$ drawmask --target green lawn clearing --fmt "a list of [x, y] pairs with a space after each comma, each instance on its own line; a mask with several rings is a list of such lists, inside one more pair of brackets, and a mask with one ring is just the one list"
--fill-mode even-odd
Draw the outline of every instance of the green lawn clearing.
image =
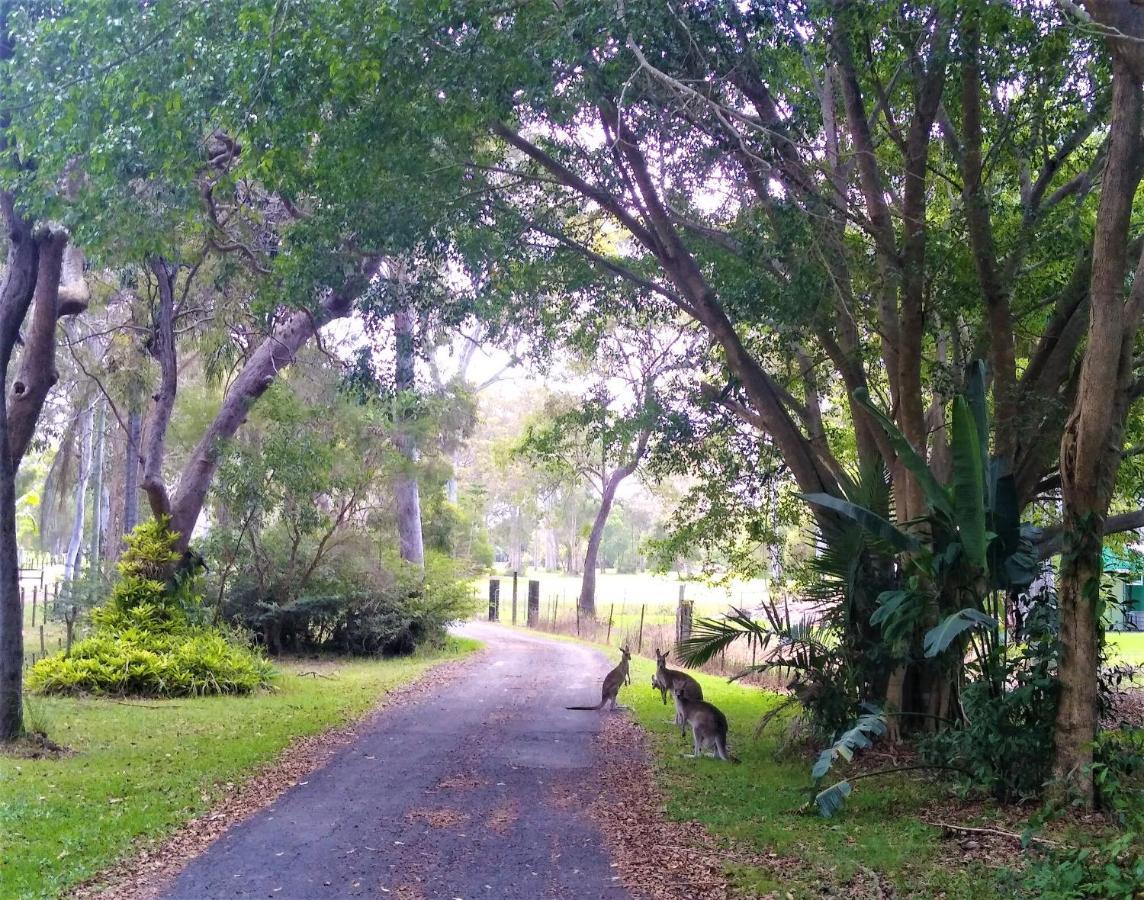
[[832, 821], [799, 810], [808, 798], [810, 764], [803, 758], [775, 759], [783, 724], [773, 722], [758, 741], [752, 735], [759, 718], [779, 701], [775, 694], [727, 683], [726, 679], [699, 675], [706, 698], [726, 713], [731, 729], [729, 744], [743, 764], [734, 766], [715, 760], [693, 760], [680, 757], [692, 747], [671, 724], [674, 706], [662, 704], [660, 693], [649, 686], [655, 663], [635, 658], [632, 665], [632, 686], [623, 691], [620, 702], [631, 705], [636, 719], [648, 734], [669, 800], [667, 813], [675, 819], [700, 821], [714, 833], [735, 838], [760, 851], [798, 859], [797, 874], [777, 880], [763, 871], [739, 869], [731, 875], [744, 890], [765, 893], [777, 890], [779, 896], [822, 897], [824, 884], [840, 889], [856, 875], [869, 879], [869, 871], [894, 885], [898, 896], [965, 898], [990, 897], [991, 873], [973, 866], [952, 871], [939, 863], [939, 831], [920, 821], [923, 810], [940, 793], [934, 785], [904, 775], [858, 781], [845, 809]]
[[1122, 663], [1137, 666], [1144, 666], [1144, 632], [1107, 632], [1106, 637], [1110, 661], [1114, 663]]
[[[477, 649], [477, 642], [451, 638], [444, 649], [399, 659], [284, 665], [274, 691], [251, 697], [219, 697], [135, 703], [93, 698], [29, 698], [33, 722], [42, 720], [51, 739], [76, 752], [63, 758], [34, 760], [0, 755], [0, 897], [52, 897], [129, 854], [136, 839], [161, 836], [208, 808], [229, 782], [234, 783], [275, 756], [295, 738], [341, 724], [367, 711], [389, 689], [412, 680], [434, 666]], [[328, 678], [304, 677], [299, 673], [317, 669]]]

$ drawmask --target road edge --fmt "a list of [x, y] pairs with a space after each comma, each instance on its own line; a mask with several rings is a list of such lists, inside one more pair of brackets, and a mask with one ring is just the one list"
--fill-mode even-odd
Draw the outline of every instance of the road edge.
[[292, 741], [281, 753], [257, 768], [209, 810], [180, 824], [164, 838], [137, 841], [133, 850], [116, 863], [66, 890], [63, 895], [74, 900], [157, 900], [185, 867], [232, 828], [266, 808], [356, 739], [358, 730], [392, 709], [415, 700], [454, 681], [486, 653], [483, 646], [458, 659], [444, 661], [421, 672], [415, 678], [383, 693], [369, 709], [343, 724]]

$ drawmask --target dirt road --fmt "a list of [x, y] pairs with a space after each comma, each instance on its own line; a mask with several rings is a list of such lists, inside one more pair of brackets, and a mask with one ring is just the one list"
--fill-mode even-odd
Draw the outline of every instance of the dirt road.
[[462, 632], [486, 642], [488, 649], [459, 677], [421, 697], [388, 709], [359, 729], [356, 741], [266, 809], [231, 830], [186, 868], [172, 886], [167, 896], [189, 900], [237, 897], [295, 898], [370, 897], [419, 898], [626, 898], [599, 833], [583, 809], [583, 785], [592, 779], [597, 748], [592, 743], [606, 713], [566, 711], [564, 705], [597, 703], [601, 677], [615, 661], [584, 645], [541, 638], [487, 624], [471, 623]]

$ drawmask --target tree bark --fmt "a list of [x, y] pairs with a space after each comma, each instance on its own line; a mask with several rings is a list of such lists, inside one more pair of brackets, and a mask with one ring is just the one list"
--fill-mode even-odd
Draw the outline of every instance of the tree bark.
[[1088, 3], [1089, 10], [1102, 24], [1113, 25], [1134, 39], [1109, 39], [1113, 58], [1113, 94], [1108, 156], [1104, 174], [1094, 237], [1088, 337], [1074, 406], [1061, 441], [1060, 466], [1065, 532], [1059, 596], [1061, 624], [1060, 696], [1056, 720], [1053, 771], [1063, 789], [1073, 791], [1087, 806], [1093, 802], [1092, 746], [1097, 730], [1098, 623], [1096, 613], [1102, 569], [1101, 552], [1105, 520], [1121, 458], [1124, 423], [1131, 400], [1132, 352], [1144, 303], [1144, 254], [1140, 259], [1130, 294], [1124, 299], [1133, 198], [1141, 180], [1141, 90], [1140, 39], [1144, 37], [1144, 10], [1127, 3]]
[[[160, 379], [146, 423], [142, 447], [142, 487], [148, 498], [153, 516], [157, 519], [171, 515], [172, 507], [163, 472], [165, 457], [165, 441], [178, 390], [178, 371], [174, 329], [175, 304], [174, 291], [177, 268], [158, 258], [152, 258], [147, 262], [157, 281], [158, 302], [153, 315], [153, 327], [149, 351], [160, 366]], [[171, 530], [179, 531], [172, 522]]]
[[[22, 734], [23, 611], [19, 593], [19, 570], [16, 527], [16, 466], [12, 459], [7, 411], [7, 396], [0, 405], [0, 741], [14, 739]], [[16, 211], [11, 194], [0, 191], [0, 206], [8, 242], [7, 263], [0, 286], [0, 386], [6, 386], [11, 355], [33, 295], [38, 264], [38, 252], [29, 223]], [[0, 58], [7, 56], [7, 35], [4, 21], [0, 20]]]
[[[398, 421], [395, 442], [407, 461], [408, 471], [400, 476], [396, 484], [397, 520], [401, 558], [424, 569], [424, 552], [419, 490], [415, 469], [418, 453], [413, 435]], [[406, 305], [394, 311], [396, 373], [395, 386], [398, 393], [408, 398], [415, 389], [414, 313]]]
[[31, 321], [25, 334], [19, 374], [13, 382], [8, 400], [8, 414], [10, 449], [13, 465], [18, 467], [32, 440], [36, 425], [49, 392], [59, 378], [55, 363], [56, 327], [60, 316], [77, 314], [86, 308], [86, 293], [82, 278], [82, 263], [78, 280], [68, 285], [67, 297], [62, 297], [61, 282], [69, 235], [60, 228], [46, 228], [35, 238], [38, 249], [38, 260]]
[[596, 613], [595, 597], [596, 581], [596, 572], [600, 547], [605, 528], [613, 505], [616, 491], [621, 481], [634, 471], [635, 465], [630, 465], [616, 470], [608, 480], [602, 493], [601, 505], [595, 517], [590, 533], [584, 558], [581, 588], [578, 605], [582, 615], [595, 617]]

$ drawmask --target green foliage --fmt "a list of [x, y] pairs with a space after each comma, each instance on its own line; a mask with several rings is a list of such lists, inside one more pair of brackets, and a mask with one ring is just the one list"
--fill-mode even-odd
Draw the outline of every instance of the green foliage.
[[[440, 644], [449, 623], [468, 617], [474, 609], [474, 597], [459, 563], [436, 551], [427, 552], [424, 572], [392, 556], [381, 556], [365, 535], [358, 535], [356, 540], [347, 539], [329, 555], [308, 580], [303, 591], [280, 601], [274, 593], [266, 594], [245, 570], [237, 572], [227, 591], [224, 610], [228, 619], [255, 633], [266, 648], [275, 653], [317, 650], [362, 655], [406, 655], [424, 643]], [[266, 543], [272, 555], [275, 547]]]
[[269, 685], [273, 672], [269, 663], [259, 654], [238, 643], [236, 638], [212, 629], [193, 629], [171, 634], [156, 633], [143, 627], [128, 628], [111, 633], [103, 628], [93, 636], [77, 643], [68, 657], [58, 654], [38, 662], [30, 672], [29, 689], [48, 694], [104, 694], [128, 696], [167, 697], [198, 696], [217, 694], [248, 694]]
[[28, 676], [29, 689], [48, 694], [85, 693], [163, 697], [250, 693], [269, 684], [273, 670], [261, 654], [249, 648], [242, 635], [208, 627], [202, 621], [203, 604], [192, 577], [179, 577], [172, 569], [181, 557], [173, 548], [176, 536], [167, 530], [165, 520], [141, 523], [127, 539], [127, 548], [119, 564], [120, 576], [104, 606], [92, 612], [95, 634], [72, 647], [69, 655], [57, 654], [37, 662]]

